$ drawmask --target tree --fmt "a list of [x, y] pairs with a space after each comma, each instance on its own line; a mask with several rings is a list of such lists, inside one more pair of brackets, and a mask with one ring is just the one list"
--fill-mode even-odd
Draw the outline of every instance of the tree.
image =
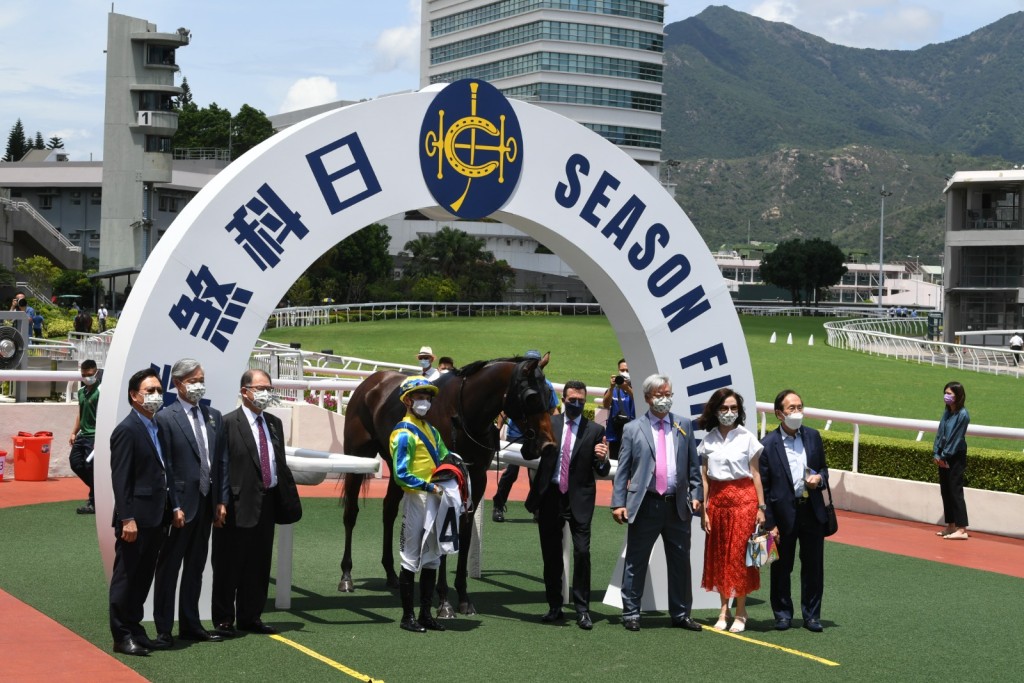
[[840, 282], [847, 269], [843, 264], [845, 257], [841, 249], [829, 241], [816, 238], [806, 241], [798, 239], [782, 242], [762, 259], [760, 268], [762, 280], [767, 283], [790, 291], [793, 305], [799, 305], [801, 298], [808, 304], [818, 299], [823, 290]]
[[230, 143], [231, 121], [230, 111], [221, 108], [215, 103], [211, 103], [207, 108], [199, 109], [194, 107], [184, 107], [179, 111], [178, 128], [173, 137], [172, 144], [174, 148], [205, 148], [228, 149]]
[[4, 161], [13, 162], [19, 161], [30, 149], [30, 145], [28, 139], [26, 138], [23, 123], [19, 117], [12, 128], [9, 134], [6, 150], [3, 159]]
[[35, 290], [41, 294], [49, 296], [52, 292], [53, 283], [62, 270], [45, 257], [36, 255], [31, 257], [14, 259], [14, 270]]
[[87, 271], [75, 270], [61, 270], [52, 283], [52, 294], [57, 296], [66, 295], [76, 295], [80, 297], [79, 303], [91, 306], [93, 301], [94, 283], [89, 279]]
[[789, 291], [794, 305], [799, 303], [800, 293], [803, 286], [804, 254], [801, 248], [801, 240], [797, 239], [779, 243], [775, 250], [765, 255], [761, 262], [760, 269], [762, 280], [767, 283]]
[[63, 139], [55, 135], [50, 138], [46, 145], [47, 149], [64, 149], [64, 144]]
[[804, 271], [806, 279], [805, 288], [809, 298], [815, 303], [821, 300], [826, 289], [839, 283], [848, 270], [844, 264], [845, 256], [842, 250], [831, 242], [818, 238], [804, 242], [803, 247], [805, 255], [805, 267]]
[[179, 112], [183, 110], [190, 109], [194, 110], [198, 107], [193, 102], [193, 97], [191, 88], [186, 78], [183, 77], [181, 87], [182, 92], [175, 100], [175, 107]]
[[45, 145], [41, 131], [36, 131], [33, 147], [38, 150], [45, 149]]
[[417, 280], [438, 275], [454, 282], [458, 289], [460, 297], [467, 301], [501, 300], [514, 273], [505, 261], [496, 261], [493, 253], [484, 249], [486, 242], [481, 238], [474, 237], [460, 230], [445, 226], [436, 233], [419, 237], [406, 243], [404, 250], [401, 255], [405, 257], [404, 273], [413, 286]]
[[247, 151], [273, 135], [274, 131], [271, 122], [263, 112], [244, 103], [238, 113], [231, 121], [231, 155], [233, 159], [239, 157]]

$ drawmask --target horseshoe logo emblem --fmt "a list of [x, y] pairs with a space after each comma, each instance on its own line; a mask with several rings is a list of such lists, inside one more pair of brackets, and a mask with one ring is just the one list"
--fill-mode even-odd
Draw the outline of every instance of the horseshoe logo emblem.
[[[484, 81], [467, 79], [448, 86], [438, 94], [425, 116], [421, 130], [422, 147], [420, 157], [424, 178], [437, 204], [459, 217], [468, 219], [483, 218], [497, 210], [507, 201], [515, 187], [521, 170], [522, 138], [517, 119], [509, 103], [499, 91]], [[446, 119], [455, 121], [446, 128]]]

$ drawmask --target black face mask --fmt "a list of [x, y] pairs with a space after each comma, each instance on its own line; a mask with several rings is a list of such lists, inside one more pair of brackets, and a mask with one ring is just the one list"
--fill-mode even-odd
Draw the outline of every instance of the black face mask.
[[574, 420], [581, 415], [584, 405], [582, 401], [576, 400], [571, 401], [566, 401], [564, 404], [565, 413], [569, 418]]

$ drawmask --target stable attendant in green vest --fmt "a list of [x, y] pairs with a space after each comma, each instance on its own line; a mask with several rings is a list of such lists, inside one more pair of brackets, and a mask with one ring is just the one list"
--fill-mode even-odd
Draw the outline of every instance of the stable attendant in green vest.
[[69, 440], [71, 447], [69, 462], [71, 469], [88, 487], [88, 501], [75, 511], [79, 514], [95, 514], [95, 507], [93, 477], [93, 462], [88, 459], [94, 448], [97, 407], [99, 397], [101, 376], [95, 361], [87, 358], [81, 364], [82, 385], [77, 394], [79, 409]]

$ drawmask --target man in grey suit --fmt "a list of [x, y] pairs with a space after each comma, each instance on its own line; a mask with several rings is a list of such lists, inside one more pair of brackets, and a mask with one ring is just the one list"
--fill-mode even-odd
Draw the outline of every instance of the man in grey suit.
[[205, 373], [197, 359], [185, 358], [176, 362], [171, 369], [171, 378], [177, 392], [177, 401], [158, 413], [155, 419], [159, 427], [162, 450], [172, 467], [177, 498], [185, 516], [185, 526], [172, 529], [161, 550], [156, 569], [154, 596], [154, 619], [158, 635], [155, 643], [167, 649], [173, 645], [171, 630], [174, 620], [176, 590], [180, 569], [182, 574], [178, 603], [179, 639], [212, 642], [224, 640], [221, 635], [207, 631], [200, 622], [199, 605], [203, 574], [206, 564], [212, 525], [220, 527], [224, 522], [229, 491], [227, 476], [227, 449], [221, 412], [200, 403], [205, 393]]
[[699, 462], [690, 420], [670, 412], [672, 404], [672, 386], [668, 377], [654, 373], [643, 381], [643, 392], [650, 409], [646, 415], [627, 424], [623, 431], [611, 506], [613, 517], [619, 524], [628, 523], [627, 544], [621, 589], [624, 627], [630, 631], [640, 631], [640, 607], [651, 552], [658, 537], [663, 541], [667, 566], [669, 607], [672, 626], [698, 632], [703, 629], [690, 615], [692, 604], [691, 570], [689, 557], [692, 514], [699, 512], [703, 496]]

